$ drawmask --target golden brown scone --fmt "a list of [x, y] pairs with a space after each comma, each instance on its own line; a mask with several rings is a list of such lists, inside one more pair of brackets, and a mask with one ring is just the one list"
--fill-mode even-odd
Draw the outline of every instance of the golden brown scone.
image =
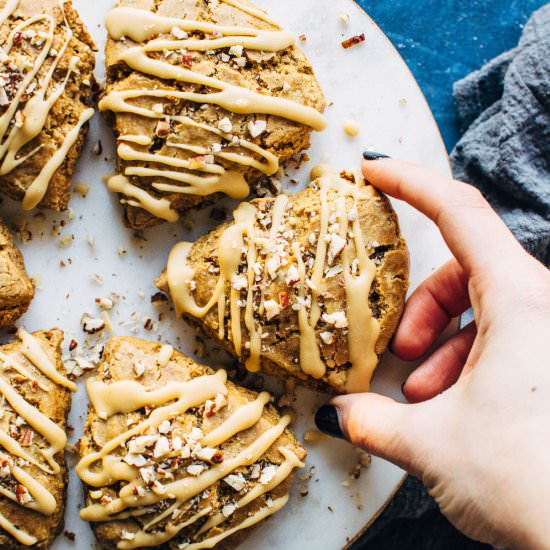
[[111, 339], [105, 348], [97, 378], [88, 383], [91, 404], [80, 448], [81, 460], [76, 470], [86, 485], [86, 506], [80, 514], [83, 519], [90, 521], [101, 547], [108, 549], [151, 548], [176, 549], [188, 544], [190, 549], [231, 547], [253, 527], [258, 525], [286, 503], [294, 469], [301, 466], [306, 453], [288, 427], [290, 416], [281, 416], [271, 404], [269, 393], [258, 394], [226, 381], [226, 373], [197, 364], [169, 346], [126, 337]]
[[9, 230], [4, 223], [0, 219], [0, 328], [10, 327], [20, 317], [26, 312], [34, 296], [34, 287], [26, 272], [23, 257], [20, 251], [15, 244]]
[[220, 227], [195, 242], [178, 244], [171, 253], [167, 270], [156, 283], [158, 287], [170, 293], [177, 310], [200, 333], [216, 341], [254, 372], [260, 367], [266, 372], [285, 379], [290, 375], [311, 388], [337, 393], [367, 391], [375, 368], [386, 349], [401, 316], [408, 287], [409, 258], [405, 242], [400, 233], [397, 217], [387, 198], [363, 182], [355, 184], [353, 176], [347, 174], [348, 181], [328, 171], [306, 190], [286, 198], [261, 199], [242, 205], [236, 212], [237, 221]]
[[[114, 128], [118, 141], [118, 176], [109, 182], [109, 189], [119, 193], [124, 204], [126, 222], [131, 228], [142, 229], [167, 221], [174, 221], [186, 210], [211, 203], [226, 194], [242, 200], [267, 176], [273, 175], [295, 154], [309, 147], [312, 128], [320, 131], [325, 125], [323, 117], [325, 98], [306, 57], [295, 44], [295, 38], [270, 20], [269, 16], [246, 0], [181, 0], [120, 0], [105, 22], [110, 35], [106, 48], [107, 80], [106, 96], [100, 103], [100, 110], [114, 112]], [[153, 51], [163, 41], [160, 51]]]
[[16, 200], [22, 200], [24, 208], [30, 209], [38, 206], [58, 211], [66, 210], [71, 196], [71, 181], [76, 162], [83, 147], [88, 121], [93, 114], [93, 98], [95, 83], [93, 75], [95, 60], [93, 52], [95, 45], [69, 0], [63, 3], [56, 0], [0, 0], [0, 9], [5, 9], [5, 18], [0, 23], [0, 36], [4, 44], [0, 68], [2, 83], [0, 90], [0, 115], [3, 121], [0, 131], [3, 145], [0, 151], [0, 190]]
[[48, 549], [63, 526], [64, 504], [68, 479], [64, 453], [66, 442], [67, 418], [71, 403], [70, 389], [75, 390], [74, 385], [65, 378], [65, 369], [61, 357], [62, 330], [54, 329], [49, 331], [38, 332], [31, 335], [20, 329], [18, 341], [0, 347], [0, 392], [2, 396], [0, 407], [0, 430], [2, 441], [0, 449], [0, 546], [3, 550]]

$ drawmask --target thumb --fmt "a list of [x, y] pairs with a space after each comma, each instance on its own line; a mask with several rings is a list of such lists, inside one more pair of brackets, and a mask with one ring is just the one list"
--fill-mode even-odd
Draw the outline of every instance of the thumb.
[[419, 418], [421, 405], [407, 405], [398, 403], [391, 399], [377, 394], [367, 393], [336, 397], [328, 404], [321, 407], [316, 413], [315, 421], [319, 430], [332, 436], [349, 440], [352, 444], [393, 463], [417, 476], [421, 476], [420, 465], [422, 453], [421, 435]]

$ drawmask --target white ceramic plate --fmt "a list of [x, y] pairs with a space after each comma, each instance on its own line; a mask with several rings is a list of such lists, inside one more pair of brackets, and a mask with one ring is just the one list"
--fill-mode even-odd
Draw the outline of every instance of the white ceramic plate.
[[[40, 287], [28, 314], [21, 322], [29, 331], [58, 326], [65, 330], [67, 343], [73, 338], [82, 344], [86, 336], [80, 329], [80, 317], [86, 312], [98, 316], [95, 299], [115, 292], [123, 298], [111, 314], [116, 335], [130, 334], [136, 326], [141, 337], [164, 340], [194, 357], [195, 341], [189, 329], [168, 312], [156, 331], [143, 331], [144, 317], [158, 318], [159, 311], [149, 301], [155, 290], [151, 282], [162, 270], [172, 245], [208, 230], [213, 225], [206, 212], [193, 215], [197, 231], [187, 231], [183, 224], [161, 227], [147, 232], [144, 240], [137, 240], [121, 223], [121, 209], [103, 185], [102, 176], [113, 171], [113, 145], [109, 129], [100, 115], [92, 121], [90, 137], [74, 181], [91, 185], [88, 198], [75, 197], [71, 206], [77, 216], [47, 214], [45, 218], [19, 211], [19, 206], [4, 200], [1, 213], [10, 220], [26, 217], [34, 237], [22, 247], [30, 274], [41, 276]], [[310, 163], [293, 176], [301, 183], [289, 186], [290, 193], [304, 186], [311, 167], [322, 160], [342, 169], [359, 168], [362, 151], [368, 146], [402, 159], [412, 159], [449, 175], [447, 156], [437, 128], [427, 104], [406, 65], [385, 36], [352, 0], [261, 0], [261, 4], [288, 29], [308, 38], [302, 44], [331, 103], [327, 111], [328, 131], [314, 136]], [[243, 549], [267, 548], [339, 550], [351, 541], [370, 524], [402, 482], [404, 472], [377, 458], [369, 469], [347, 487], [342, 486], [357, 459], [356, 451], [345, 442], [326, 441], [309, 445], [308, 468], [315, 467], [306, 498], [297, 493], [302, 482], [298, 479], [289, 506], [252, 534]], [[434, 225], [405, 205], [397, 204], [402, 227], [410, 245], [413, 288], [450, 256]], [[66, 517], [66, 529], [77, 534], [75, 544], [60, 536], [54, 549], [91, 548], [94, 540], [90, 528], [78, 518], [83, 497], [80, 482], [71, 471]], [[114, 0], [73, 0], [99, 47], [97, 77], [103, 81], [105, 32], [102, 23]], [[389, 355], [376, 375], [374, 390], [400, 398], [400, 385], [409, 368]], [[295, 428], [299, 435], [313, 428], [313, 412], [326, 398], [301, 389], [296, 404], [298, 418]], [[79, 438], [88, 402], [82, 384], [73, 402], [71, 425], [75, 428], [73, 441]], [[61, 236], [74, 235], [74, 242], [66, 248], [59, 247], [60, 238], [51, 234], [53, 224], [65, 220]], [[350, 118], [360, 124], [361, 135], [352, 140], [343, 133], [343, 123]], [[342, 39], [365, 32], [366, 42], [348, 50], [341, 48]], [[228, 358], [209, 355], [203, 361], [215, 366]], [[100, 139], [104, 147], [102, 156], [93, 155], [92, 146]], [[339, 17], [342, 13], [351, 15], [348, 26]], [[96, 273], [105, 281], [101, 285], [91, 279]], [[127, 255], [119, 256], [118, 247], [126, 248]], [[130, 317], [136, 311], [138, 323]], [[86, 240], [94, 238], [93, 248]]]

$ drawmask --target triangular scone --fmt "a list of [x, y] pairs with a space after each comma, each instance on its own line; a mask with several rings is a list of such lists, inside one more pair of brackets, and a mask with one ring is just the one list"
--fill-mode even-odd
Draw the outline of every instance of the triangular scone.
[[82, 519], [90, 521], [101, 546], [108, 549], [161, 548], [196, 550], [200, 548], [231, 547], [246, 534], [249, 529], [275, 513], [287, 503], [294, 470], [301, 467], [306, 453], [288, 427], [290, 415], [280, 415], [270, 403], [270, 394], [253, 392], [227, 381], [225, 371], [214, 371], [191, 360], [169, 346], [126, 337], [111, 339], [105, 347], [97, 378], [88, 382], [91, 405], [80, 449], [81, 459], [76, 471], [86, 485], [86, 506], [81, 513]]
[[93, 41], [79, 18], [70, 1], [48, 0], [5, 0], [0, 5], [0, 37], [2, 41], [0, 108], [0, 189], [15, 200], [22, 200], [25, 210], [39, 206], [59, 211], [66, 210], [71, 195], [72, 175], [83, 145], [88, 121], [94, 113], [92, 106], [95, 83], [93, 74], [95, 62]]
[[26, 272], [23, 257], [20, 251], [15, 244], [9, 230], [4, 223], [0, 219], [0, 328], [11, 326], [20, 317], [26, 312], [34, 296], [34, 287]]
[[408, 283], [409, 260], [405, 242], [401, 237], [397, 218], [388, 199], [363, 182], [355, 183], [353, 176], [340, 177], [328, 170], [305, 191], [294, 195], [243, 203], [235, 213], [235, 222], [222, 226], [195, 242], [176, 245], [170, 256], [167, 270], [156, 285], [170, 293], [177, 310], [200, 332], [218, 341], [252, 371], [260, 370], [284, 378], [290, 375], [311, 387], [335, 393], [368, 391], [372, 375], [394, 332], [403, 309]]
[[200, 0], [119, 0], [115, 9], [107, 16], [106, 25], [109, 35], [106, 52], [107, 88], [99, 109], [114, 113], [114, 128], [118, 141], [118, 171], [108, 184], [111, 191], [119, 193], [124, 204], [127, 224], [136, 230], [167, 221], [174, 222], [184, 210], [213, 202], [224, 195], [243, 200], [264, 177], [276, 174], [281, 166], [295, 154], [309, 147], [311, 130], [324, 130], [324, 96], [306, 56], [295, 44], [295, 37], [272, 21], [267, 13], [245, 0], [219, 0], [207, 2]]
[[20, 328], [17, 341], [0, 347], [0, 545], [3, 550], [22, 550], [29, 547], [39, 550], [45, 550], [51, 547], [56, 536], [62, 530], [66, 488], [68, 480], [65, 458], [67, 419], [71, 404], [71, 391], [76, 391], [75, 385], [67, 379], [61, 356], [62, 331], [57, 329], [29, 334]]

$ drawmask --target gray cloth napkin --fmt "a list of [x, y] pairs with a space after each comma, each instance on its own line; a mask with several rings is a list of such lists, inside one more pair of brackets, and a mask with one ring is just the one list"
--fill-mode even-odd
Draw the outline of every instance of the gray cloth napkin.
[[[452, 165], [456, 178], [474, 184], [482, 191], [527, 250], [544, 262], [550, 265], [550, 3], [533, 14], [526, 26], [519, 44], [516, 48], [501, 55], [480, 69], [455, 84], [454, 92], [461, 128], [464, 134], [451, 155]], [[388, 507], [355, 547], [369, 549], [388, 548], [387, 543], [377, 536], [396, 519], [417, 519], [437, 507], [419, 480], [409, 477]]]
[[461, 127], [466, 132], [452, 153], [451, 160], [456, 178], [476, 185], [493, 205], [526, 249], [546, 264], [550, 265], [550, 3], [533, 14], [526, 26], [519, 44], [516, 48], [499, 56], [482, 68], [455, 84], [454, 91]]

